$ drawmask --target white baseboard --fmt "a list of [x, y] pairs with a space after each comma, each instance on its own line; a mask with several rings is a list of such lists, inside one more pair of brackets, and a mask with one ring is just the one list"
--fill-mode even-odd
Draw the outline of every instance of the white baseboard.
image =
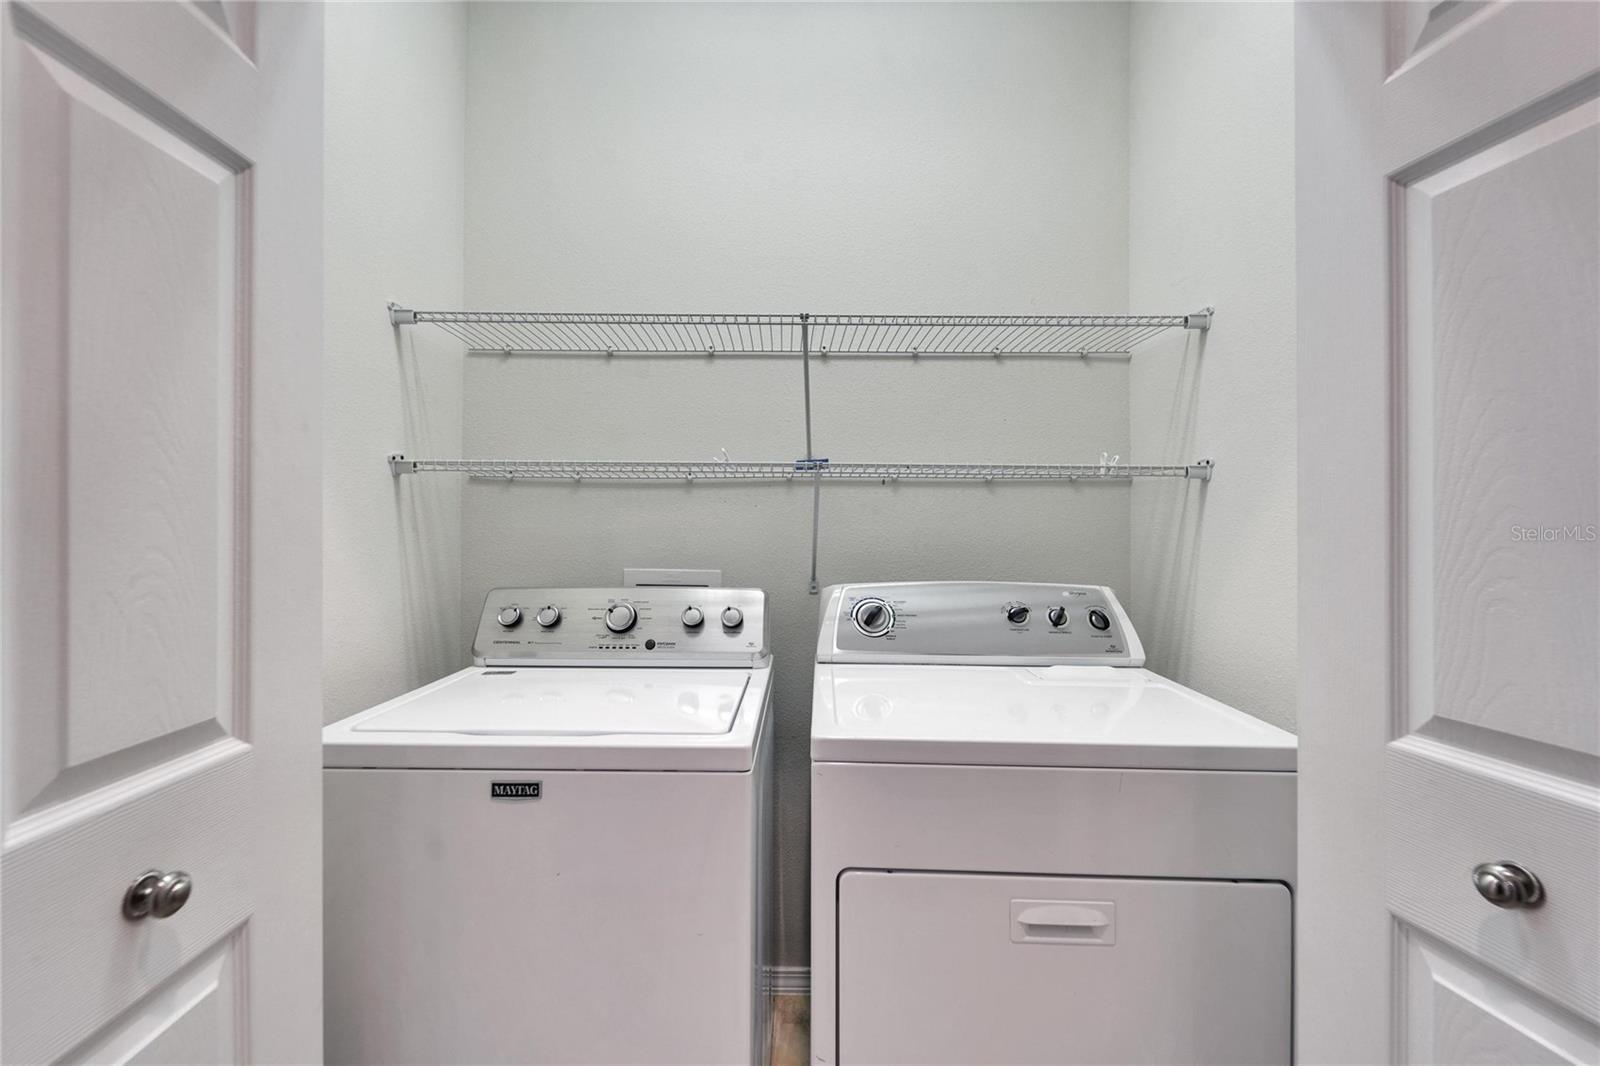
[[769, 966], [764, 968], [763, 981], [770, 995], [809, 995], [811, 984], [809, 966]]

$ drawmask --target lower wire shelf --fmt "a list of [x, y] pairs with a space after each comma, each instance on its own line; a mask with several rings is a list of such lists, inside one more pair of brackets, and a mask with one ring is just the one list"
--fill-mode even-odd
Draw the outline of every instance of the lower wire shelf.
[[1051, 464], [835, 463], [823, 458], [793, 460], [784, 462], [683, 461], [474, 460], [456, 459], [413, 459], [397, 453], [387, 456], [391, 474], [458, 473], [474, 477], [518, 480], [615, 481], [777, 481], [798, 479], [899, 481], [904, 480], [947, 481], [1115, 481], [1155, 477], [1210, 481], [1214, 464], [1209, 459], [1181, 465]]

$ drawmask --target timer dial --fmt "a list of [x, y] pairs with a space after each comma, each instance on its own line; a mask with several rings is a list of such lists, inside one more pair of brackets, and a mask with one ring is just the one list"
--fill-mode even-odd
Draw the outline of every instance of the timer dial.
[[721, 623], [724, 629], [731, 630], [740, 628], [745, 620], [741, 608], [728, 606], [721, 613]]
[[518, 625], [522, 620], [522, 609], [517, 606], [506, 606], [499, 611], [496, 617], [497, 622], [503, 627], [509, 629]]
[[535, 621], [542, 627], [548, 629], [558, 625], [561, 619], [561, 610], [553, 605], [548, 605], [541, 608], [536, 612]]
[[704, 614], [700, 607], [694, 606], [687, 606], [681, 616], [682, 623], [686, 628], [693, 629], [699, 628], [704, 622]]
[[613, 633], [624, 633], [632, 629], [637, 621], [637, 609], [630, 603], [623, 601], [612, 604], [605, 612], [605, 626]]
[[1091, 608], [1088, 613], [1088, 619], [1091, 626], [1098, 631], [1105, 631], [1109, 629], [1111, 624], [1108, 615], [1102, 610], [1098, 608]]
[[858, 602], [852, 610], [852, 619], [859, 632], [868, 637], [879, 637], [888, 633], [894, 627], [894, 615], [892, 607], [886, 601], [875, 598], [867, 598]]

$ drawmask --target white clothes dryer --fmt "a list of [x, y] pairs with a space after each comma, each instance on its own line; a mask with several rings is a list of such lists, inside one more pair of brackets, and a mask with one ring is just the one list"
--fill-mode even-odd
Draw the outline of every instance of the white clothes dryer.
[[812, 1056], [815, 1063], [1286, 1063], [1292, 1056], [1292, 898], [1295, 864], [1295, 737], [1147, 670], [1139, 637], [1111, 589], [1098, 586], [980, 582], [844, 585], [826, 591], [817, 651], [812, 726]]

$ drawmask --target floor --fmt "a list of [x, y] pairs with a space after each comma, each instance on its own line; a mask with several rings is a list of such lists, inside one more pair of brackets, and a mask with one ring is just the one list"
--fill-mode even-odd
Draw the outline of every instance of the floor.
[[770, 1066], [804, 1066], [809, 1060], [809, 994], [777, 994], [773, 996], [770, 1054], [769, 1059]]

